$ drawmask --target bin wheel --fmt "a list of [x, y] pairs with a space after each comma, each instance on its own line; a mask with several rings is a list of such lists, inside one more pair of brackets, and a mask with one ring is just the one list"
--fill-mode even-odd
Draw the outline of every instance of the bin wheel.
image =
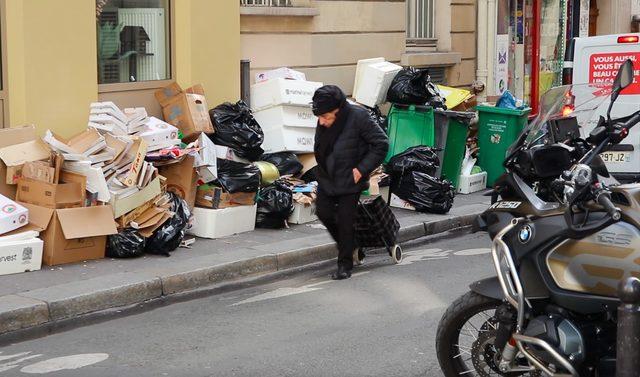
[[359, 266], [362, 265], [366, 256], [363, 248], [359, 248], [355, 250], [353, 256], [353, 263], [355, 266]]
[[391, 250], [392, 257], [395, 263], [398, 264], [402, 262], [403, 256], [403, 252], [401, 246], [396, 244], [396, 245], [393, 246]]

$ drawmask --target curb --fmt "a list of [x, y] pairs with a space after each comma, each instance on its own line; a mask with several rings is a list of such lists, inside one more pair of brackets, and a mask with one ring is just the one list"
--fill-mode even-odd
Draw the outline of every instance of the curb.
[[[14, 332], [50, 325], [118, 308], [122, 308], [185, 293], [213, 285], [230, 282], [243, 278], [257, 277], [327, 261], [338, 256], [333, 242], [293, 250], [259, 256], [237, 261], [206, 267], [200, 267], [178, 271], [154, 270], [113, 274], [80, 282], [74, 282], [0, 297], [0, 336], [7, 336]], [[406, 226], [399, 229], [398, 242], [401, 243], [469, 226], [480, 212]]]

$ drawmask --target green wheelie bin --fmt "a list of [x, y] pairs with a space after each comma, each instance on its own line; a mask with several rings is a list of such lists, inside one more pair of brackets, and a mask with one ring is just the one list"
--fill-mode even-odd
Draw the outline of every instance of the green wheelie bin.
[[441, 174], [441, 178], [445, 179], [452, 183], [454, 187], [458, 188], [460, 174], [466, 150], [466, 142], [470, 124], [475, 116], [475, 112], [444, 111], [440, 110], [436, 110], [435, 115], [435, 121], [438, 129], [445, 130], [446, 138], [444, 153], [441, 163], [442, 167]]
[[478, 164], [483, 170], [487, 172], [487, 183], [488, 187], [492, 187], [497, 179], [505, 172], [503, 163], [509, 148], [517, 138], [527, 123], [527, 117], [531, 110], [530, 108], [520, 109], [512, 109], [500, 108], [484, 105], [480, 105], [476, 107], [479, 117], [478, 128], [478, 143], [479, 149], [478, 160]]

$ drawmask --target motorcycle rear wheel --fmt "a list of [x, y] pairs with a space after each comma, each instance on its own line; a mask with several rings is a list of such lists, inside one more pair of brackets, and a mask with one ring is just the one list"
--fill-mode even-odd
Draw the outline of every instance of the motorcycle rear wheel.
[[499, 372], [497, 366], [500, 356], [499, 352], [493, 345], [498, 323], [494, 316], [497, 308], [502, 305], [501, 301], [489, 298], [473, 292], [468, 292], [452, 303], [443, 316], [439, 324], [436, 337], [436, 348], [438, 360], [443, 373], [447, 377], [463, 376], [467, 377], [476, 376], [482, 377], [489, 376], [540, 376], [538, 372], [524, 373], [512, 373], [504, 374]]

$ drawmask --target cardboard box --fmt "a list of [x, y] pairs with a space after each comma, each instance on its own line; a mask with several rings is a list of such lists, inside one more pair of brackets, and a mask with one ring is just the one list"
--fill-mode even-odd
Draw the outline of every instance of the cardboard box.
[[43, 143], [39, 140], [33, 140], [23, 143], [10, 145], [0, 149], [0, 158], [6, 167], [5, 184], [16, 184], [21, 175], [21, 171], [24, 163], [29, 162], [46, 160], [50, 158], [51, 154], [51, 150]]
[[31, 225], [41, 231], [41, 238], [44, 242], [43, 255], [43, 264], [48, 265], [56, 265], [104, 258], [106, 245], [106, 236], [117, 233], [116, 225], [113, 219], [113, 212], [109, 205], [101, 206], [61, 209], [53, 209], [22, 203], [29, 210]]
[[255, 82], [258, 83], [269, 80], [274, 79], [280, 78], [292, 80], [306, 80], [306, 77], [304, 73], [290, 69], [290, 68], [283, 67], [277, 69], [261, 72], [256, 74], [255, 78]]
[[198, 139], [198, 145], [201, 149], [195, 157], [195, 166], [202, 181], [206, 183], [214, 181], [217, 177], [217, 154], [216, 147], [206, 134], [202, 133]]
[[386, 61], [382, 58], [360, 60], [357, 65], [356, 76], [353, 93], [353, 97], [357, 102], [370, 107], [382, 104], [386, 101], [386, 95], [392, 81], [398, 72], [402, 70], [401, 66]]
[[390, 196], [389, 201], [389, 205], [392, 207], [415, 211], [415, 207], [413, 206], [408, 202], [391, 193]]
[[167, 186], [167, 191], [172, 192], [185, 200], [192, 209], [195, 205], [195, 202], [197, 186], [198, 176], [194, 167], [194, 157], [188, 155], [183, 159], [180, 162], [159, 167], [159, 174], [166, 178]]
[[215, 132], [208, 112], [208, 108], [202, 85], [196, 85], [184, 91], [180, 87], [176, 82], [154, 93], [156, 97], [163, 109], [163, 115], [165, 120], [182, 131], [183, 135], [183, 140], [187, 142], [192, 142], [203, 132], [209, 134]]
[[43, 254], [43, 241], [32, 236], [23, 240], [19, 234], [16, 236], [6, 237], [0, 238], [0, 275], [5, 275], [39, 270], [41, 269]]
[[166, 147], [172, 145], [179, 145], [181, 142], [178, 136], [178, 129], [175, 127], [155, 117], [150, 117], [145, 124], [145, 130], [136, 135], [144, 139], [149, 149], [158, 146]]
[[222, 188], [210, 186], [202, 186], [198, 188], [196, 198], [196, 205], [205, 208], [220, 209], [238, 206], [254, 205], [257, 193], [246, 193], [242, 192], [234, 193], [225, 193]]
[[317, 166], [317, 162], [314, 153], [307, 153], [303, 154], [298, 154], [297, 156], [300, 162], [302, 163], [303, 167], [301, 174], [302, 175], [316, 166]]
[[[0, 148], [30, 141], [36, 139], [35, 125], [26, 125], [24, 126], [9, 128], [0, 128]], [[0, 158], [0, 194], [1, 194], [9, 198], [15, 198], [16, 188], [15, 184], [7, 184], [6, 180], [7, 174], [7, 167]]]
[[28, 214], [28, 210], [24, 207], [10, 199], [0, 194], [0, 234], [3, 234], [27, 225], [29, 217]]
[[113, 195], [112, 194], [110, 203], [113, 210], [114, 218], [118, 218], [132, 211], [161, 194], [160, 177], [156, 177], [144, 188], [132, 195], [122, 198], [118, 198]]
[[460, 175], [458, 187], [456, 191], [462, 194], [468, 194], [472, 193], [486, 189], [487, 185], [487, 172], [482, 172], [477, 174], [467, 175]]
[[293, 213], [289, 216], [288, 222], [294, 224], [303, 224], [311, 222], [316, 221], [318, 218], [316, 214], [316, 204], [307, 205], [299, 203], [294, 203], [294, 209]]
[[83, 207], [86, 195], [80, 183], [65, 183], [53, 184], [26, 178], [21, 178], [18, 182], [18, 187], [16, 197], [16, 201], [32, 204], [53, 209], [64, 208]]
[[194, 220], [193, 225], [187, 232], [198, 237], [209, 238], [219, 238], [254, 230], [257, 210], [257, 205], [251, 206], [240, 206], [221, 209], [212, 209], [196, 207], [193, 211]]
[[318, 82], [291, 80], [287, 80], [282, 78], [278, 78], [258, 83], [251, 86], [251, 110], [258, 111], [281, 105], [287, 105], [308, 107], [316, 90], [324, 84]]

